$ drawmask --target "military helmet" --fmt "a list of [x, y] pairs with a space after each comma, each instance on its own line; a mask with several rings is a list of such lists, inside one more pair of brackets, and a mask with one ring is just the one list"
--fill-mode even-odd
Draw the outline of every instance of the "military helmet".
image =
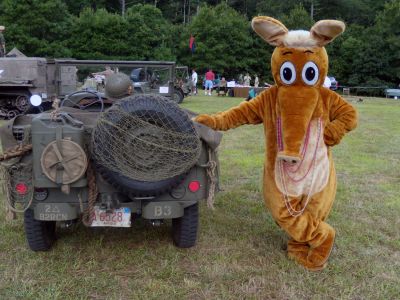
[[113, 74], [109, 75], [106, 79], [105, 86], [105, 93], [107, 97], [112, 98], [123, 98], [124, 96], [128, 96], [130, 93], [129, 88], [132, 87], [132, 83], [128, 75], [127, 75], [123, 73], [115, 73], [117, 74]]

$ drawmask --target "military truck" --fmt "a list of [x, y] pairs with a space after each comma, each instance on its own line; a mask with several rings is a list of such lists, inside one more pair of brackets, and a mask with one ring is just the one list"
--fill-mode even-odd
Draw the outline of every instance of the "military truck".
[[5, 119], [10, 119], [18, 115], [32, 112], [31, 96], [40, 96], [42, 103], [40, 107], [42, 111], [51, 107], [51, 103], [57, 98], [62, 99], [67, 95], [79, 89], [88, 89], [102, 92], [104, 88], [105, 75], [100, 75], [107, 67], [111, 68], [115, 71], [124, 72], [129, 75], [134, 69], [143, 68], [157, 74], [157, 81], [153, 82], [151, 86], [147, 84], [139, 84], [136, 93], [153, 93], [160, 94], [170, 99], [174, 99], [178, 101], [175, 96], [174, 82], [175, 78], [175, 62], [147, 61], [118, 61], [96, 60], [54, 59], [49, 59], [33, 57], [27, 57], [23, 55], [17, 55], [16, 57], [0, 57], [0, 118]]
[[0, 117], [4, 119], [9, 119], [14, 117], [17, 115], [26, 113], [31, 109], [31, 105], [29, 101], [31, 95], [35, 94], [40, 95], [44, 101], [48, 101], [48, 95], [51, 97], [48, 92], [48, 88], [51, 84], [47, 80], [47, 60], [43, 58], [13, 57], [6, 57], [4, 58], [0, 58]]
[[181, 108], [174, 102], [160, 95], [135, 94], [116, 101], [107, 110], [103, 104], [100, 109], [90, 110], [91, 106], [83, 106], [79, 109], [61, 106], [55, 110], [34, 115], [19, 116], [7, 123], [1, 130], [3, 153], [1, 160], [8, 209], [12, 212], [23, 212], [26, 237], [31, 251], [46, 251], [52, 247], [56, 239], [56, 233], [59, 226], [67, 227], [80, 222], [89, 227], [129, 227], [140, 218], [156, 225], [171, 219], [172, 238], [175, 245], [184, 248], [195, 246], [197, 237], [199, 201], [206, 199], [211, 206], [212, 197], [218, 189], [218, 159], [216, 151], [221, 139], [221, 134], [191, 120], [194, 114]]

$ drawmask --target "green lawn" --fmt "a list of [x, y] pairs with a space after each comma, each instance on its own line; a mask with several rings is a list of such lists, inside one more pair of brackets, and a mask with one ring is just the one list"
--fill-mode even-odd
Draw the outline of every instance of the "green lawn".
[[[61, 231], [55, 247], [49, 253], [33, 253], [27, 248], [21, 218], [15, 221], [5, 221], [3, 209], [0, 213], [0, 299], [235, 299], [239, 298], [270, 299], [399, 299], [400, 293], [400, 100], [365, 99], [363, 103], [354, 103], [360, 114], [359, 127], [333, 150], [338, 174], [338, 191], [336, 201], [328, 222], [337, 229], [336, 245], [327, 269], [318, 273], [308, 272], [287, 259], [283, 247], [287, 239], [284, 232], [278, 228], [265, 207], [260, 189], [264, 150], [262, 126], [245, 126], [225, 133], [220, 151], [222, 192], [217, 195], [215, 211], [210, 210], [202, 203], [198, 246], [188, 250], [177, 249], [171, 243], [169, 226], [153, 227], [138, 221], [131, 229], [110, 229], [92, 230], [80, 226], [72, 232]], [[183, 106], [197, 112], [208, 113], [224, 110], [238, 104], [242, 99], [197, 96], [184, 99]]]

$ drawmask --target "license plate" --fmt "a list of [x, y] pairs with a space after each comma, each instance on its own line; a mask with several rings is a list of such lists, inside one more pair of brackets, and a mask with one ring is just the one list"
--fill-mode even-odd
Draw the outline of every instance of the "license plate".
[[124, 207], [125, 208], [113, 209], [110, 213], [103, 209], [97, 206], [94, 207], [94, 212], [91, 227], [131, 227], [131, 212], [130, 208]]

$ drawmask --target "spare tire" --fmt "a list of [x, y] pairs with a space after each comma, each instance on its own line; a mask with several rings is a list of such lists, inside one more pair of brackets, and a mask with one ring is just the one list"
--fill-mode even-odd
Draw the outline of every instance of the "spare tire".
[[92, 134], [92, 145], [93, 157], [98, 168], [103, 177], [114, 186], [124, 192], [136, 196], [155, 196], [170, 190], [182, 181], [189, 170], [197, 162], [201, 149], [200, 139], [189, 116], [175, 103], [162, 96], [141, 94], [125, 98], [115, 104], [106, 112], [100, 116]]

